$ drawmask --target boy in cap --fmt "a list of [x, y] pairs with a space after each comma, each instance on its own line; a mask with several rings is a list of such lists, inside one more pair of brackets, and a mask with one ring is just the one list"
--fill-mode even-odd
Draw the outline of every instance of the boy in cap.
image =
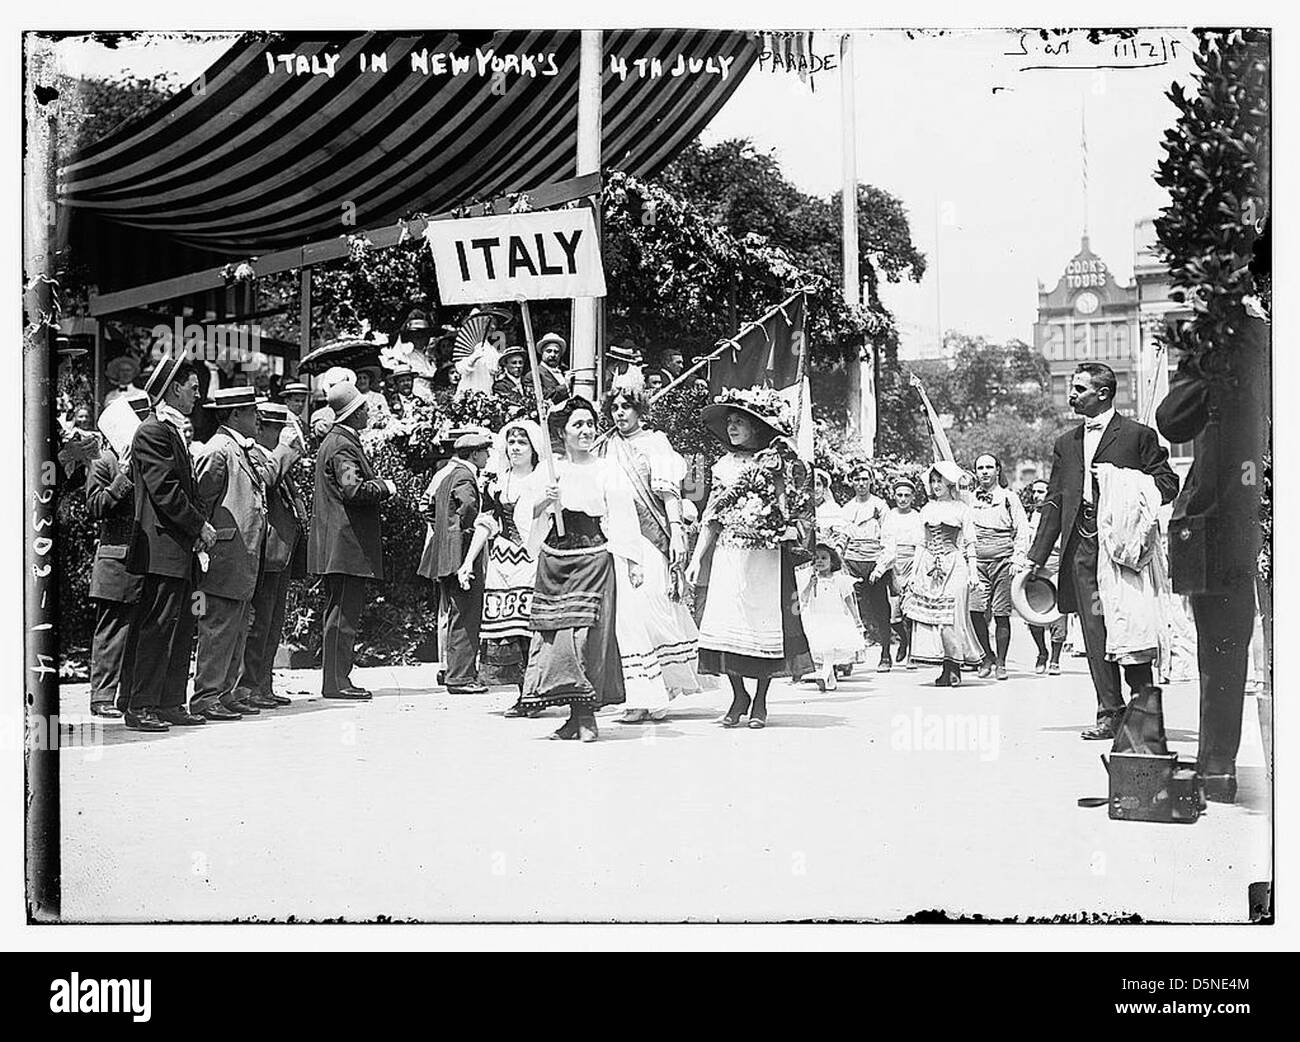
[[128, 729], [155, 732], [170, 730], [170, 724], [191, 725], [203, 722], [185, 709], [186, 690], [196, 619], [191, 605], [196, 550], [207, 550], [216, 542], [216, 532], [198, 507], [189, 447], [184, 432], [198, 392], [199, 378], [192, 366], [170, 355], [158, 362], [144, 387], [156, 411], [138, 426], [131, 443], [133, 490], [133, 533], [125, 564], [129, 572], [142, 576], [141, 589], [125, 652], [132, 664], [130, 691], [123, 714]]
[[217, 538], [199, 580], [198, 654], [191, 711], [209, 721], [225, 721], [259, 713], [259, 708], [238, 698], [235, 689], [242, 666], [252, 597], [257, 581], [266, 527], [265, 480], [259, 464], [251, 455], [259, 425], [254, 388], [233, 387], [215, 390], [208, 405], [218, 416], [219, 428], [205, 444], [196, 461], [196, 502], [217, 530]]
[[891, 624], [898, 643], [897, 660], [908, 669], [913, 668], [910, 658], [911, 623], [902, 612], [902, 600], [908, 585], [917, 550], [925, 542], [924, 525], [918, 511], [914, 509], [916, 490], [910, 478], [900, 478], [894, 484], [893, 493], [896, 505], [887, 515], [882, 525], [882, 551], [870, 576], [873, 582], [880, 582], [888, 575], [893, 595], [891, 613]]
[[268, 527], [260, 569], [251, 604], [251, 621], [236, 689], [237, 699], [257, 708], [273, 708], [290, 703], [290, 699], [275, 694], [272, 687], [272, 669], [282, 633], [289, 581], [306, 576], [305, 527], [307, 508], [296, 482], [295, 466], [305, 450], [299, 431], [293, 426], [287, 406], [270, 403], [258, 403], [260, 429], [251, 453], [265, 477]]
[[370, 692], [353, 684], [350, 676], [355, 652], [356, 631], [364, 605], [366, 581], [384, 579], [380, 504], [397, 492], [391, 481], [378, 477], [358, 435], [368, 424], [367, 400], [352, 381], [335, 382], [327, 392], [328, 406], [335, 420], [322, 441], [316, 457], [313, 512], [308, 539], [308, 571], [323, 577], [326, 597], [322, 647], [322, 695], [326, 698], [360, 700], [372, 698]]
[[[96, 620], [90, 660], [90, 712], [102, 717], [120, 717], [122, 713], [116, 702], [130, 692], [131, 663], [127, 651], [130, 627], [142, 585], [141, 577], [128, 572], [124, 564], [130, 546], [133, 515], [132, 483], [129, 450], [120, 459], [106, 438], [99, 456], [91, 464], [85, 485], [87, 514], [98, 523], [98, 536], [88, 595], [96, 602]], [[130, 387], [124, 394], [141, 421], [149, 415], [149, 396], [142, 390]]]
[[484, 592], [485, 571], [476, 560], [468, 586], [463, 588], [457, 576], [473, 534], [474, 524], [480, 508], [479, 476], [486, 466], [493, 439], [488, 431], [472, 431], [459, 435], [454, 444], [455, 457], [436, 474], [421, 501], [421, 512], [430, 526], [418, 572], [437, 584], [439, 597], [439, 633], [447, 690], [454, 694], [477, 694], [488, 689], [478, 681], [477, 659]]

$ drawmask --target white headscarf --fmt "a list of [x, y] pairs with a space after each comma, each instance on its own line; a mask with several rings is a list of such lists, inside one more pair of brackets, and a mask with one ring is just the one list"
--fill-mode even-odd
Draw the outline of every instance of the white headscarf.
[[505, 423], [495, 437], [492, 464], [491, 469], [495, 472], [499, 479], [503, 479], [512, 469], [507, 453], [507, 435], [513, 429], [520, 429], [525, 433], [537, 457], [537, 466], [541, 465], [545, 454], [549, 451], [543, 431], [537, 422], [527, 418], [518, 418]]

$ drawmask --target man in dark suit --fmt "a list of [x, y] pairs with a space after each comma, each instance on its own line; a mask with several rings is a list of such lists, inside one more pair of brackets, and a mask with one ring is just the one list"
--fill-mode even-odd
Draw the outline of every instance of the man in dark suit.
[[[1084, 739], [1112, 739], [1125, 704], [1120, 685], [1120, 666], [1106, 658], [1106, 623], [1097, 583], [1098, 546], [1096, 505], [1099, 498], [1095, 466], [1105, 461], [1121, 468], [1137, 469], [1152, 477], [1164, 503], [1171, 502], [1178, 490], [1178, 479], [1154, 430], [1115, 412], [1113, 403], [1116, 384], [1114, 371], [1104, 364], [1088, 362], [1078, 365], [1069, 390], [1069, 402], [1075, 413], [1083, 416], [1086, 422], [1055, 441], [1048, 493], [1034, 541], [1027, 557], [1039, 574], [1045, 574], [1045, 564], [1059, 536], [1062, 542], [1058, 580], [1058, 608], [1063, 612], [1077, 612], [1098, 702], [1096, 726], [1081, 733]], [[1150, 662], [1124, 666], [1124, 679], [1134, 694], [1153, 681]]]
[[251, 454], [258, 427], [256, 392], [251, 385], [214, 390], [208, 406], [219, 417], [219, 426], [201, 450], [195, 463], [196, 504], [216, 530], [216, 541], [206, 560], [200, 557], [198, 643], [194, 692], [189, 709], [209, 721], [228, 721], [260, 713], [259, 708], [237, 699], [235, 689], [242, 666], [252, 596], [256, 585], [266, 529], [265, 480]]
[[168, 731], [171, 724], [187, 726], [205, 722], [185, 709], [186, 692], [196, 619], [193, 597], [195, 550], [208, 550], [216, 541], [216, 532], [197, 506], [190, 452], [184, 433], [198, 393], [199, 378], [192, 366], [170, 356], [157, 363], [145, 387], [156, 412], [136, 429], [131, 446], [134, 506], [132, 541], [126, 562], [128, 571], [143, 576], [140, 596], [127, 644], [133, 667], [125, 723], [130, 730]]
[[569, 394], [569, 374], [563, 367], [563, 360], [567, 350], [567, 344], [564, 338], [555, 332], [546, 333], [538, 342], [537, 347], [540, 357], [538, 370], [544, 398], [549, 401], [563, 400]]
[[468, 587], [462, 587], [457, 574], [464, 562], [480, 507], [479, 475], [486, 466], [492, 438], [487, 432], [465, 433], [455, 441], [455, 456], [437, 474], [421, 500], [421, 512], [430, 526], [418, 572], [438, 585], [439, 600], [439, 629], [447, 690], [455, 694], [484, 693], [488, 689], [478, 681], [477, 663], [485, 579], [482, 554], [473, 569]]
[[321, 442], [316, 459], [313, 512], [308, 541], [308, 571], [323, 576], [326, 598], [322, 646], [323, 677], [322, 694], [325, 698], [362, 700], [371, 698], [370, 692], [353, 684], [351, 678], [357, 628], [364, 604], [366, 580], [384, 578], [380, 503], [396, 493], [395, 484], [377, 475], [358, 437], [369, 421], [365, 397], [352, 382], [343, 381], [331, 386], [326, 397], [335, 421]]
[[[129, 632], [142, 584], [141, 577], [128, 572], [124, 563], [130, 546], [134, 513], [129, 448], [121, 460], [106, 442], [98, 458], [91, 463], [86, 483], [86, 505], [89, 516], [98, 522], [98, 538], [88, 594], [96, 603], [96, 621], [90, 663], [90, 710], [93, 715], [120, 718], [130, 686], [131, 663], [127, 654]], [[144, 419], [149, 414], [149, 399], [146, 393], [133, 387], [126, 395], [138, 417]]]
[[1186, 485], [1175, 502], [1169, 529], [1170, 570], [1174, 592], [1189, 596], [1196, 626], [1200, 690], [1198, 763], [1208, 800], [1233, 803], [1237, 792], [1235, 761], [1240, 742], [1249, 648], [1255, 620], [1255, 592], [1262, 535], [1260, 513], [1264, 454], [1269, 442], [1271, 384], [1268, 327], [1261, 318], [1248, 318], [1242, 325], [1238, 340], [1224, 348], [1228, 371], [1219, 374], [1194, 356], [1185, 356], [1155, 417], [1161, 433], [1174, 444], [1195, 441], [1194, 460]]
[[530, 402], [532, 398], [531, 388], [526, 387], [523, 377], [526, 357], [526, 349], [518, 344], [507, 347], [499, 356], [500, 372], [493, 385], [493, 395], [503, 402], [509, 415]]
[[245, 646], [240, 676], [236, 688], [236, 699], [257, 708], [272, 708], [290, 704], [291, 700], [272, 691], [272, 671], [283, 628], [289, 581], [306, 575], [305, 521], [308, 514], [294, 472], [306, 447], [286, 405], [263, 403], [258, 406], [261, 424], [253, 454], [266, 480], [268, 527], [259, 575], [251, 604], [252, 621]]

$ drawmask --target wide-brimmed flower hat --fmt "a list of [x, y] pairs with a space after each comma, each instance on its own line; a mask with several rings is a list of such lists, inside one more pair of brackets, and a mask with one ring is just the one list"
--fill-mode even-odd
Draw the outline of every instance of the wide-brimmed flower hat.
[[793, 433], [793, 417], [789, 404], [776, 389], [755, 387], [751, 388], [728, 388], [715, 398], [713, 402], [703, 407], [700, 414], [703, 423], [726, 448], [732, 448], [726, 429], [726, 416], [732, 412], [740, 412], [750, 417], [779, 437], [791, 437]]

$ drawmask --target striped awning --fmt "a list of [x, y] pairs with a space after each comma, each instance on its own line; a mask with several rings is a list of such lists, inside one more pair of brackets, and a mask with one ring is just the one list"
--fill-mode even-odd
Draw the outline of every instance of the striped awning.
[[[246, 256], [388, 224], [416, 213], [439, 213], [477, 201], [575, 176], [580, 32], [571, 30], [460, 31], [450, 32], [382, 32], [332, 36], [287, 34], [239, 41], [197, 81], [157, 109], [76, 155], [60, 171], [60, 199], [77, 221], [94, 225], [93, 241], [102, 247], [123, 225], [173, 245], [221, 256]], [[754, 34], [712, 30], [615, 30], [604, 33], [602, 168], [652, 176], [703, 129], [754, 63], [761, 45]], [[276, 56], [292, 52], [325, 69], [327, 54], [338, 55], [333, 75], [288, 73]], [[479, 72], [479, 58], [490, 50], [496, 57], [517, 56], [522, 71]], [[438, 54], [469, 58], [470, 71], [436, 73]], [[387, 72], [361, 71], [374, 55], [384, 55]], [[430, 72], [411, 62], [428, 51]]]

